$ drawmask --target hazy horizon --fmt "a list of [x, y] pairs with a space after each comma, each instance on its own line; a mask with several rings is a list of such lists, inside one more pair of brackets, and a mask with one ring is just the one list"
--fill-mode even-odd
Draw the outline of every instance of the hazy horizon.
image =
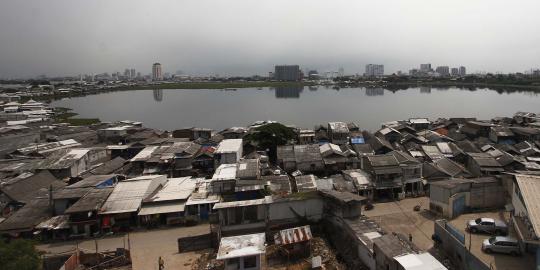
[[127, 68], [134, 68], [143, 74], [150, 73], [152, 63], [161, 62], [164, 72], [174, 73], [178, 70], [194, 75], [265, 75], [277, 64], [299, 64], [303, 70], [310, 68], [325, 72], [343, 67], [346, 74], [362, 74], [367, 63], [384, 64], [386, 75], [401, 70], [406, 72], [422, 63], [431, 63], [433, 67], [443, 65], [453, 67], [466, 66], [468, 72], [521, 72], [540, 67], [540, 33], [536, 28], [540, 23], [540, 1], [529, 0], [511, 1], [464, 0], [450, 1], [410, 0], [354, 1], [286, 0], [266, 1], [191, 1], [108, 1], [100, 0], [85, 2], [61, 0], [42, 1], [34, 0], [25, 1], [5, 0], [0, 3], [0, 34], [3, 42], [0, 48], [0, 78], [34, 77], [40, 75], [55, 76], [120, 72]]

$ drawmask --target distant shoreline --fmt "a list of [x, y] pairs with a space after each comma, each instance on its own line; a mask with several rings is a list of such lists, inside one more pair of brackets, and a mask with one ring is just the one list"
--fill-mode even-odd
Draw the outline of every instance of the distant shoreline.
[[56, 94], [31, 97], [36, 100], [43, 100], [49, 102], [66, 98], [79, 97], [104, 93], [120, 91], [149, 90], [169, 89], [184, 90], [200, 89], [219, 90], [233, 90], [246, 88], [281, 87], [329, 86], [341, 88], [363, 87], [372, 88], [376, 87], [385, 88], [389, 90], [402, 89], [413, 87], [438, 87], [479, 88], [490, 88], [496, 90], [540, 92], [540, 85], [524, 85], [504, 84], [482, 83], [451, 82], [449, 81], [425, 81], [423, 82], [416, 81], [412, 82], [371, 82], [343, 83], [337, 82], [334, 84], [318, 84], [311, 82], [193, 82], [171, 83], [164, 83], [152, 85], [123, 86], [105, 89], [97, 89], [84, 92], [61, 94]]
[[[144, 90], [167, 89], [176, 89], [180, 90], [193, 89], [213, 89], [222, 90], [244, 88], [277, 87], [292, 87], [315, 86], [320, 86], [326, 84], [318, 84], [311, 82], [192, 82], [188, 83], [165, 83], [153, 85], [117, 87], [110, 90]], [[337, 82], [331, 85], [345, 88], [350, 87], [405, 87], [417, 87], [421, 86], [442, 87], [468, 87], [485, 88], [502, 89], [500, 88], [530, 90], [535, 92], [540, 90], [540, 85], [527, 85], [505, 84], [481, 83], [452, 82], [438, 81], [432, 82], [434, 81], [422, 82], [415, 81], [413, 82], [390, 82], [370, 83], [366, 82], [354, 83], [343, 83]]]
[[316, 85], [315, 83], [305, 82], [181, 82], [179, 83], [164, 83], [153, 85], [134, 86], [118, 87], [112, 89], [117, 90], [144, 90], [167, 89], [177, 89], [181, 90], [186, 89], [220, 89], [224, 90], [228, 89], [245, 88], [273, 87], [293, 87], [308, 86], [312, 86]]

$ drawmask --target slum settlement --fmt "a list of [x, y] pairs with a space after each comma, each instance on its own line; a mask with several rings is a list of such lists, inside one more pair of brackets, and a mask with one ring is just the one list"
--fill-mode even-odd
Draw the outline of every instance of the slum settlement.
[[[418, 118], [383, 123], [378, 131], [364, 131], [355, 123], [329, 122], [310, 129], [287, 126], [274, 122], [258, 122], [245, 127], [234, 127], [221, 131], [192, 127], [169, 131], [146, 128], [141, 122], [127, 121], [79, 126], [46, 122], [49, 112], [36, 101], [22, 104], [4, 103], [4, 112], [22, 108], [38, 120], [10, 120], [1, 128], [0, 195], [0, 233], [7, 238], [31, 238], [49, 242], [96, 238], [136, 230], [149, 230], [169, 226], [189, 226], [201, 223], [210, 224], [210, 234], [185, 238], [170, 236], [182, 252], [212, 247], [207, 265], [223, 269], [262, 269], [299, 264], [314, 268], [342, 266], [353, 269], [491, 269], [482, 259], [482, 253], [510, 257], [497, 252], [540, 258], [540, 200], [540, 117], [533, 113], [522, 113], [484, 121], [473, 118], [426, 119]], [[410, 198], [426, 198], [429, 202], [414, 209], [433, 217], [432, 249], [417, 246], [411, 236], [399, 231], [390, 231], [382, 227], [383, 219], [370, 218], [368, 213], [382, 207], [382, 202], [398, 202]], [[470, 232], [488, 232], [481, 247], [467, 245], [464, 232], [451, 223], [462, 215], [474, 215], [474, 219], [462, 225]], [[502, 221], [476, 214], [488, 210], [505, 212], [509, 218]], [[77, 252], [63, 265], [79, 264], [84, 253]], [[129, 264], [129, 249], [115, 255]]]

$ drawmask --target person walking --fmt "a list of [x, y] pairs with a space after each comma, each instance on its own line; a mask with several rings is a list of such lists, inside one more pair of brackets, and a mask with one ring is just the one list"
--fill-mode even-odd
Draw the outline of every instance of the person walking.
[[164, 268], [164, 261], [161, 256], [160, 256], [158, 260], [158, 262], [159, 270], [163, 270]]

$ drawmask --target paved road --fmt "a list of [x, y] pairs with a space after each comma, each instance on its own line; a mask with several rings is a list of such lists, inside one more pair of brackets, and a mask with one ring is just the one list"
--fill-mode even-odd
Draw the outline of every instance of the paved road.
[[[191, 263], [200, 256], [194, 252], [178, 254], [177, 238], [182, 237], [207, 233], [209, 232], [209, 224], [203, 224], [192, 227], [182, 227], [145, 231], [130, 233], [129, 237], [131, 245], [131, 253], [133, 264], [133, 269], [138, 270], [147, 270], [158, 269], [157, 263], [160, 255], [165, 260], [165, 269], [191, 269]], [[117, 248], [127, 246], [127, 236], [115, 236], [97, 240], [98, 250], [103, 251], [107, 250], [113, 251]], [[71, 241], [58, 243], [38, 245], [37, 248], [48, 253], [55, 254], [69, 252], [75, 250], [77, 242]], [[95, 251], [95, 240], [85, 240], [78, 243], [81, 250], [87, 250], [91, 252]]]
[[486, 264], [495, 270], [529, 269], [535, 269], [535, 258], [532, 254], [526, 253], [519, 257], [515, 257], [503, 254], [487, 254], [481, 250], [482, 241], [492, 236], [485, 234], [470, 234], [465, 230], [467, 221], [481, 217], [486, 217], [503, 220], [508, 224], [510, 224], [509, 236], [512, 237], [517, 238], [516, 233], [510, 222], [510, 215], [508, 212], [500, 211], [493, 211], [489, 212], [463, 214], [450, 222], [465, 235], [465, 245], [470, 248], [472, 253]]
[[398, 201], [382, 203], [374, 203], [374, 210], [363, 211], [364, 214], [369, 217], [378, 222], [381, 227], [388, 232], [395, 232], [400, 233], [406, 236], [410, 234], [412, 235], [414, 244], [419, 248], [423, 250], [429, 250], [433, 245], [431, 238], [434, 231], [434, 226], [433, 217], [426, 211], [417, 212], [413, 210], [414, 206], [421, 205], [422, 210], [423, 209], [429, 208], [429, 197], [419, 197], [417, 198], [408, 198]]

